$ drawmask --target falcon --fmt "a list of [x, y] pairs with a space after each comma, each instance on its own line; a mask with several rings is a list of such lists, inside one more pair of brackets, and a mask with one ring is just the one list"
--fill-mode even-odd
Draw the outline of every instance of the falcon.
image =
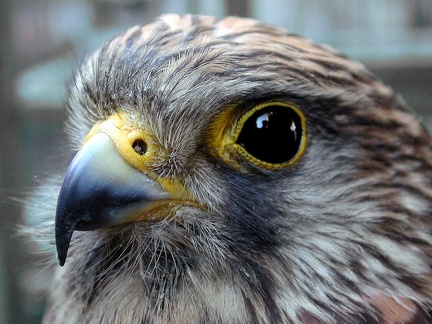
[[40, 204], [55, 234], [58, 262], [49, 295], [44, 323], [374, 323], [431, 323], [432, 295], [432, 161], [431, 140], [420, 121], [403, 101], [359, 64], [328, 47], [318, 45], [283, 30], [250, 19], [165, 15], [151, 24], [131, 28], [89, 56], [76, 73], [66, 101], [68, 113], [67, 132], [75, 156], [60, 180], [50, 180]]

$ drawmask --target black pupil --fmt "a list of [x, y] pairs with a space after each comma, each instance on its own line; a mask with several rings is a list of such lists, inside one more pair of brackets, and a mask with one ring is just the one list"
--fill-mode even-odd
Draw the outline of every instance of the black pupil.
[[135, 151], [137, 153], [140, 155], [144, 155], [145, 154], [147, 150], [147, 146], [145, 142], [141, 139], [138, 139], [133, 142], [132, 147]]
[[300, 116], [294, 110], [287, 107], [277, 106], [270, 106], [257, 111], [245, 122], [238, 138], [237, 143], [245, 148], [251, 155], [260, 160], [270, 163], [283, 163], [292, 159], [297, 153], [299, 149], [302, 137], [302, 128]]

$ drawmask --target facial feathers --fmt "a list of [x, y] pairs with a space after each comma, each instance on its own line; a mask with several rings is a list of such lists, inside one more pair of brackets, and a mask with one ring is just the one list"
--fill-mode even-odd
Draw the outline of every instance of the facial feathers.
[[[67, 171], [63, 185], [52, 181], [47, 196], [41, 198], [41, 206], [48, 202], [53, 208], [41, 207], [41, 213], [54, 222], [60, 258], [66, 259], [64, 267], [56, 266], [45, 322], [102, 323], [411, 323], [428, 322], [432, 298], [432, 249], [431, 244], [432, 156], [430, 139], [418, 120], [403, 102], [359, 64], [327, 47], [314, 44], [296, 35], [249, 19], [167, 15], [148, 25], [133, 27], [91, 54], [75, 75], [66, 103], [69, 115], [67, 130], [72, 147], [79, 152]], [[131, 181], [122, 183], [123, 174], [131, 175]], [[59, 194], [59, 204], [53, 201], [52, 192]], [[89, 184], [83, 189], [76, 177]]]

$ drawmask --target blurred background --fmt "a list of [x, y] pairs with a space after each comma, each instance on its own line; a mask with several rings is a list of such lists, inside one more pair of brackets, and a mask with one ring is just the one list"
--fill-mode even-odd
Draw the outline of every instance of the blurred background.
[[39, 323], [44, 309], [44, 286], [51, 276], [37, 263], [38, 257], [29, 252], [34, 249], [30, 240], [16, 235], [17, 225], [22, 221], [23, 205], [10, 197], [21, 198], [54, 170], [64, 154], [64, 138], [62, 134], [64, 115], [62, 104], [66, 85], [74, 70], [87, 54], [118, 33], [134, 25], [149, 22], [158, 14], [171, 12], [215, 15], [219, 17], [232, 15], [252, 17], [282, 27], [318, 42], [328, 44], [360, 61], [405, 98], [409, 105], [423, 117], [426, 125], [432, 126], [432, 0], [218, 0], [0, 0], [0, 135], [0, 323]]

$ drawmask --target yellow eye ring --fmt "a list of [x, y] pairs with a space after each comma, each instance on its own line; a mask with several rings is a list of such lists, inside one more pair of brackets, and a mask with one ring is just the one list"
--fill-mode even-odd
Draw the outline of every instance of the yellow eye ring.
[[235, 119], [235, 108], [222, 114], [221, 118], [226, 126], [223, 130], [217, 133], [219, 139], [216, 139], [218, 155], [230, 164], [234, 164], [239, 167], [239, 155], [258, 167], [270, 170], [283, 168], [293, 164], [301, 157], [305, 150], [306, 146], [306, 119], [302, 111], [290, 102], [284, 101], [266, 101], [255, 106], [244, 113], [239, 117]]

